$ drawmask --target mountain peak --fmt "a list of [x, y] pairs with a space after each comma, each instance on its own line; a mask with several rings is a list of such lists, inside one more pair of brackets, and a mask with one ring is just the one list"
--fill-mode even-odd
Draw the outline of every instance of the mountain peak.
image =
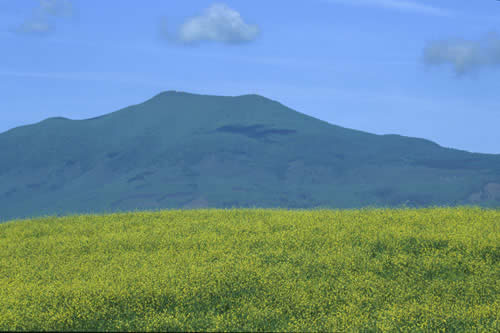
[[167, 96], [184, 95], [193, 95], [185, 92], [174, 90], [168, 90], [166, 91], [161, 92], [153, 97], [153, 98], [158, 97]]
[[168, 90], [166, 91], [161, 92], [153, 97], [153, 99], [158, 97], [177, 96], [198, 96], [217, 97], [221, 97], [240, 98], [240, 97], [247, 98], [269, 99], [265, 97], [257, 94], [246, 94], [233, 96], [221, 95], [210, 95], [204, 94], [190, 93], [182, 91], [174, 90]]

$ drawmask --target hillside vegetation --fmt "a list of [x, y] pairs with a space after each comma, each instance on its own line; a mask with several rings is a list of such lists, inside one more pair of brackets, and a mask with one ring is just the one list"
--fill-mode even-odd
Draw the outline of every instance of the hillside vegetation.
[[296, 211], [252, 209], [217, 210], [213, 209], [158, 211], [42, 218], [6, 222], [0, 228], [0, 330], [100, 330], [167, 331], [389, 331], [405, 330], [418, 331], [497, 331], [500, 325], [500, 211], [475, 207], [435, 208], [420, 209], [385, 209]]
[[414, 207], [477, 205], [492, 208], [500, 207], [500, 155], [474, 153], [442, 147], [428, 140], [397, 135], [377, 135], [333, 125], [291, 109], [277, 102], [258, 95], [214, 96], [167, 91], [144, 102], [96, 118], [81, 120], [50, 118], [36, 124], [16, 128], [0, 134], [0, 221], [49, 215], [100, 213], [140, 210], [208, 208], [273, 208], [312, 209], [316, 208], [349, 209], [370, 206], [397, 208], [404, 204]]

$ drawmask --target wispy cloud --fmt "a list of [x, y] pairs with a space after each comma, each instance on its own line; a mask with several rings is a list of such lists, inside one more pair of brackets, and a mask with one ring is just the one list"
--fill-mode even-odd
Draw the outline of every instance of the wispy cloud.
[[55, 26], [50, 21], [50, 17], [65, 18], [71, 17], [74, 13], [74, 9], [70, 0], [39, 0], [39, 5], [33, 12], [31, 16], [18, 26], [10, 30], [13, 32], [24, 34], [45, 35], [53, 31]]
[[404, 0], [322, 0], [331, 3], [339, 3], [356, 6], [361, 6], [376, 7], [407, 12], [438, 16], [450, 16], [451, 12], [447, 10], [437, 7], [420, 3], [416, 1]]
[[70, 17], [73, 15], [74, 11], [72, 4], [69, 0], [40, 0], [40, 9], [45, 13], [49, 15], [57, 16], [62, 17]]
[[161, 29], [161, 33], [164, 38], [170, 41], [177, 41], [187, 44], [191, 44], [203, 41], [213, 41], [231, 44], [253, 41], [258, 35], [259, 31], [258, 26], [245, 23], [240, 14], [240, 13], [224, 4], [217, 3], [212, 5], [204, 11], [202, 15], [196, 16], [188, 19], [181, 25], [176, 34], [172, 35], [168, 30], [164, 21]]
[[423, 52], [423, 61], [427, 66], [450, 64], [454, 67], [455, 73], [459, 76], [472, 73], [482, 68], [500, 66], [500, 35], [494, 32], [490, 32], [478, 40], [452, 39], [433, 41], [428, 43]]
[[146, 77], [142, 74], [123, 72], [44, 72], [24, 71], [0, 70], [0, 76], [15, 77], [27, 79], [37, 79], [60, 80], [83, 81], [108, 82], [143, 85], [148, 86], [160, 87], [165, 85], [165, 81]]

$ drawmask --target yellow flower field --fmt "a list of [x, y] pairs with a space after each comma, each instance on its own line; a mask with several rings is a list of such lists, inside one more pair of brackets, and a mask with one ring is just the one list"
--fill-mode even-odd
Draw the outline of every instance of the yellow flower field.
[[499, 331], [500, 324], [500, 211], [473, 207], [445, 208], [436, 207], [423, 209], [309, 210], [231, 209], [175, 210], [41, 218], [0, 223], [0, 330], [217, 331]]

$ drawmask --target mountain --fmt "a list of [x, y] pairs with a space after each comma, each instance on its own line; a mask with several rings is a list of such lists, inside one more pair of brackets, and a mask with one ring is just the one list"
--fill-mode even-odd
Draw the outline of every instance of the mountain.
[[367, 206], [399, 207], [403, 204], [416, 207], [470, 205], [500, 207], [500, 155], [474, 153], [442, 147], [428, 140], [397, 135], [377, 135], [333, 125], [293, 110], [277, 102], [258, 95], [245, 95], [233, 97], [200, 95], [168, 90], [142, 103], [98, 117], [84, 120], [72, 120], [60, 117], [47, 119], [36, 124], [18, 127], [0, 134], [0, 220], [58, 214], [102, 213], [140, 209], [152, 210], [173, 208], [182, 209], [209, 207], [223, 208], [248, 207], [307, 209], [317, 208], [359, 208]]

